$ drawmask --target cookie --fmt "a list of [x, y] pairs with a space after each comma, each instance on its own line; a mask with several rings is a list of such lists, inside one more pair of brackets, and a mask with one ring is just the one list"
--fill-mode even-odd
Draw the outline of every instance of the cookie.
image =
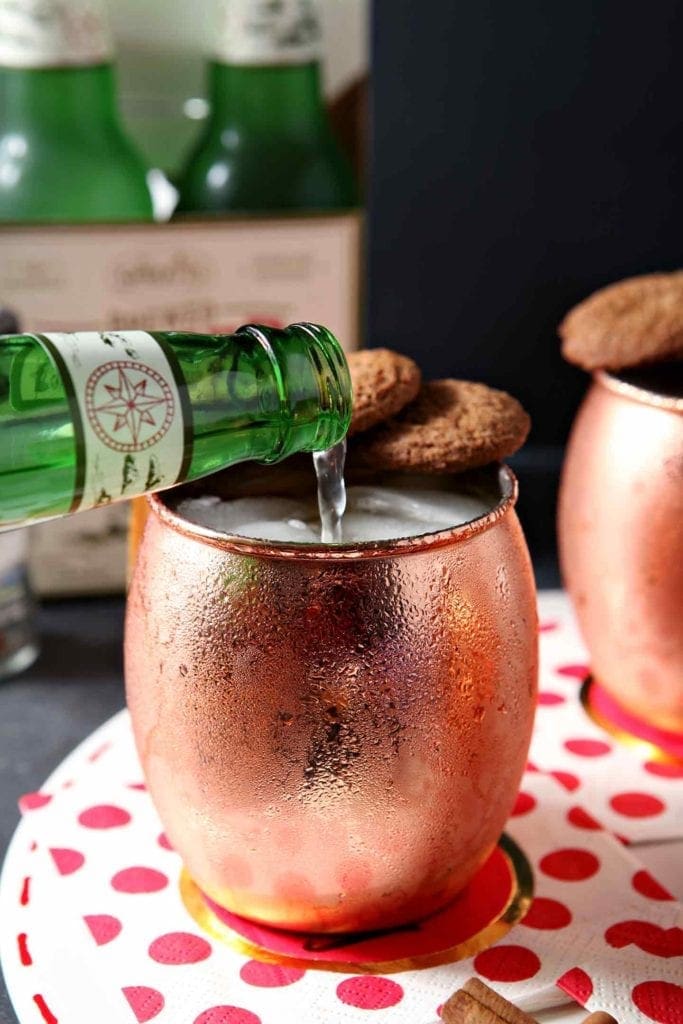
[[657, 273], [626, 279], [599, 290], [571, 310], [559, 326], [563, 355], [569, 361], [587, 370], [603, 369], [616, 370], [683, 357], [683, 270], [670, 273]]
[[421, 371], [415, 362], [407, 357], [387, 349], [370, 349], [352, 353], [347, 357], [350, 370], [354, 397], [353, 412], [349, 431], [350, 435], [368, 430], [394, 415], [415, 398], [419, 391], [421, 382]]
[[353, 447], [359, 461], [378, 469], [409, 471], [429, 473], [450, 473], [478, 467], [510, 455], [524, 443], [530, 427], [530, 419], [518, 401], [506, 393], [479, 383], [448, 379], [424, 383], [417, 399], [389, 421], [357, 439]]

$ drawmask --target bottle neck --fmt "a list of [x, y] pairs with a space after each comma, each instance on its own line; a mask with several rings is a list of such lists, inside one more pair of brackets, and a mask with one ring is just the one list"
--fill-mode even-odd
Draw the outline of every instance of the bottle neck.
[[67, 130], [69, 126], [77, 127], [80, 132], [95, 130], [99, 132], [117, 121], [115, 79], [112, 66], [107, 63], [96, 66], [22, 69], [0, 67], [0, 106], [3, 128], [10, 129], [33, 123], [40, 124], [43, 130], [58, 133]]
[[211, 119], [214, 127], [239, 129], [244, 128], [265, 130], [279, 135], [296, 133], [319, 126], [324, 121], [325, 113], [321, 88], [319, 65], [315, 62], [303, 65], [243, 66], [212, 62], [209, 66], [209, 93], [212, 111]]
[[241, 345], [255, 342], [269, 364], [269, 374], [280, 412], [277, 442], [261, 456], [266, 462], [273, 462], [297, 452], [326, 450], [341, 441], [347, 433], [352, 409], [352, 388], [347, 362], [338, 341], [328, 329], [315, 324], [301, 323], [282, 329], [265, 328], [253, 325], [240, 328], [233, 337]]

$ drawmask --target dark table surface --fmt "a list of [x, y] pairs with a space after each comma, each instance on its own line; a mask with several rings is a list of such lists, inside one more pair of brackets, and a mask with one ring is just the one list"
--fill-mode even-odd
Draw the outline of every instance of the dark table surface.
[[[36, 663], [22, 675], [0, 683], [0, 859], [4, 853], [19, 820], [17, 800], [21, 794], [39, 789], [46, 778], [77, 744], [124, 705], [122, 662], [123, 598], [66, 601], [48, 604], [38, 613], [42, 652]], [[530, 536], [538, 587], [558, 586], [558, 578], [554, 552]], [[0, 981], [0, 1024], [17, 1024], [4, 984]]]
[[[23, 793], [39, 789], [45, 779], [80, 741], [124, 705], [121, 642], [123, 623], [123, 599], [100, 599], [63, 602], [49, 605], [38, 613], [42, 648], [40, 657], [31, 669], [16, 678], [0, 683], [0, 849], [2, 856], [19, 821], [17, 799]], [[0, 984], [0, 1024], [15, 1024], [16, 1020], [4, 984]]]

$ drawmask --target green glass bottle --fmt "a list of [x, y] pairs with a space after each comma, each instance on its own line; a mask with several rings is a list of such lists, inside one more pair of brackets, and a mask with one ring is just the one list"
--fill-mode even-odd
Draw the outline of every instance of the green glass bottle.
[[[27, 530], [16, 530], [0, 534], [0, 680], [22, 671], [33, 663], [39, 652], [39, 647], [35, 624], [35, 605], [31, 590], [27, 565], [28, 547]], [[0, 334], [19, 331], [19, 324], [15, 315], [8, 309], [0, 307]]]
[[152, 220], [152, 204], [146, 180], [146, 168], [122, 130], [117, 113], [111, 45], [101, 0], [71, 0], [67, 3], [38, 3], [34, 0], [0, 0], [0, 222], [53, 222], [69, 223]]
[[203, 134], [178, 181], [179, 195], [177, 213], [226, 213], [233, 212], [328, 211], [355, 207], [358, 197], [351, 167], [334, 137], [323, 100], [320, 73], [320, 30], [314, 0], [225, 0], [223, 24], [219, 28], [217, 52], [207, 71], [211, 114]]
[[312, 324], [298, 324], [282, 329], [247, 326], [230, 335], [143, 331], [34, 335], [0, 336], [0, 522], [3, 526], [56, 516], [161, 489], [202, 476], [248, 458], [273, 463], [295, 452], [323, 451], [342, 440], [349, 426], [352, 398], [348, 368], [340, 346], [329, 330]]

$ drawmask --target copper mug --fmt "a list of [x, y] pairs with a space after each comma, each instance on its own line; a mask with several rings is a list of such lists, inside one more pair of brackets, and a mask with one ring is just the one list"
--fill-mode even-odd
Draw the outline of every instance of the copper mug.
[[670, 366], [618, 375], [598, 372], [575, 421], [563, 470], [559, 508], [559, 541], [563, 575], [589, 651], [592, 672], [604, 689], [625, 711], [663, 730], [683, 733], [683, 396], [681, 367]]
[[[299, 931], [364, 931], [414, 921], [445, 905], [470, 879], [495, 846], [514, 802], [529, 746], [536, 690], [537, 644], [535, 592], [527, 547], [515, 513], [516, 481], [508, 468], [490, 467], [471, 476], [470, 486], [487, 495], [489, 512], [471, 523], [444, 532], [396, 541], [329, 547], [248, 540], [196, 526], [177, 513], [178, 492], [154, 496], [129, 594], [125, 646], [127, 697], [147, 784], [168, 836], [197, 885], [216, 903], [252, 920]], [[273, 488], [273, 469], [256, 473], [242, 466], [198, 487], [232, 497]], [[293, 489], [314, 486], [309, 470]]]

